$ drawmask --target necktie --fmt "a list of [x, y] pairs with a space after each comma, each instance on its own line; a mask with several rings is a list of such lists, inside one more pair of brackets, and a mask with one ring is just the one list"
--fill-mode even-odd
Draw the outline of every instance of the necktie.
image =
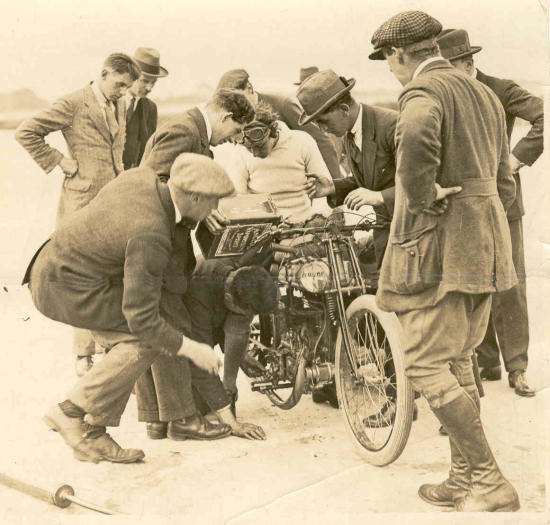
[[135, 97], [132, 97], [130, 101], [129, 105], [127, 109], [126, 118], [126, 122], [129, 122], [131, 119], [135, 109], [135, 104], [136, 100]]
[[119, 126], [117, 121], [115, 112], [113, 108], [113, 104], [110, 102], [108, 102], [105, 107], [105, 112], [107, 124], [112, 140], [115, 137], [119, 130]]
[[356, 144], [355, 141], [354, 133], [348, 132], [346, 136], [348, 143], [348, 149], [350, 156], [353, 161], [357, 166], [357, 167], [361, 167], [362, 163], [362, 156], [361, 151]]

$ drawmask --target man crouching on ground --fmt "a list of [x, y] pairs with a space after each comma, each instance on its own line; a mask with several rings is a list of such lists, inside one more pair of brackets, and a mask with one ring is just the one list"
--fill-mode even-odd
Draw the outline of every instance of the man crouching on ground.
[[47, 317], [74, 326], [91, 330], [94, 340], [106, 350], [106, 356], [77, 382], [64, 401], [52, 407], [45, 416], [45, 422], [60, 434], [79, 460], [95, 462], [102, 460], [124, 463], [139, 461], [144, 457], [143, 451], [121, 448], [105, 431], [105, 426], [118, 426], [135, 382], [161, 353], [184, 356], [203, 369], [216, 374], [220, 363], [212, 348], [188, 338], [160, 315], [161, 290], [168, 284], [185, 280], [187, 275], [166, 275], [171, 256], [188, 249], [189, 230], [185, 225], [185, 220], [200, 221], [218, 206], [218, 198], [232, 194], [234, 187], [223, 169], [208, 157], [188, 153], [178, 156], [172, 167], [168, 184], [162, 183], [150, 168], [137, 168], [124, 173], [107, 185], [89, 205], [75, 213], [70, 221], [58, 228], [33, 259], [23, 282], [29, 282], [34, 305]]

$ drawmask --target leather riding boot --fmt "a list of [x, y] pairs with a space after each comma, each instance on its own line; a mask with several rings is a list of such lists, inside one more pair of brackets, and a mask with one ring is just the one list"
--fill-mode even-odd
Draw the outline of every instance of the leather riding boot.
[[[453, 507], [455, 500], [465, 496], [468, 492], [471, 484], [470, 475], [470, 469], [468, 464], [460, 452], [453, 440], [449, 438], [451, 457], [451, 468], [449, 472], [449, 477], [440, 484], [425, 484], [420, 487], [418, 493], [421, 498], [428, 503], [436, 506]], [[479, 413], [480, 405], [480, 401], [478, 389], [474, 384], [462, 387], [474, 401]]]
[[483, 430], [477, 406], [470, 396], [461, 390], [460, 395], [452, 401], [438, 408], [432, 408], [433, 412], [446, 429], [464, 458], [470, 466], [471, 487], [469, 492], [455, 501], [455, 510], [462, 512], [504, 511], [508, 512], [519, 510], [520, 506], [517, 493], [509, 481], [505, 479], [500, 470], [491, 451]]

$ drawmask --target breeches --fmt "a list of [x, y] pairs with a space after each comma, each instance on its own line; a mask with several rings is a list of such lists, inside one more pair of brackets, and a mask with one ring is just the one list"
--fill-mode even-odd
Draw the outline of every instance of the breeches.
[[403, 329], [405, 371], [414, 388], [424, 396], [433, 409], [452, 401], [460, 394], [461, 386], [474, 384], [471, 356], [473, 351], [483, 339], [486, 329], [490, 312], [491, 298], [490, 294], [467, 294], [454, 291], [444, 296], [442, 300], [433, 307], [401, 313], [398, 317]]

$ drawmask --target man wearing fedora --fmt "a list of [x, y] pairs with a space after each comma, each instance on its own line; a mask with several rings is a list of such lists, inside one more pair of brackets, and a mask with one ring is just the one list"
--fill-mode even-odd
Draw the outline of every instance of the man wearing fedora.
[[403, 330], [405, 371], [414, 388], [422, 394], [449, 435], [451, 452], [451, 468], [448, 479], [439, 484], [421, 485], [419, 496], [433, 505], [453, 507], [460, 512], [493, 511], [516, 511], [520, 507], [517, 492], [500, 471], [484, 433], [479, 410], [479, 398], [473, 375], [471, 355], [483, 338], [488, 322], [492, 293], [509, 289], [517, 283], [511, 252], [510, 235], [505, 211], [515, 199], [515, 185], [510, 168], [504, 112], [496, 96], [478, 82], [458, 71], [440, 55], [436, 39], [442, 24], [424, 12], [407, 10], [392, 17], [376, 30], [372, 38], [374, 50], [368, 58], [387, 61], [390, 70], [404, 87], [399, 97], [399, 113], [396, 129], [396, 176], [395, 205], [388, 244], [382, 265], [376, 300], [380, 309], [396, 312]]
[[299, 72], [299, 82], [295, 82], [294, 85], [299, 86], [308, 78], [314, 74], [319, 72], [319, 68], [315, 66], [311, 66], [309, 67], [301, 68]]
[[[24, 283], [28, 283], [34, 304], [41, 313], [53, 320], [90, 330], [94, 339], [105, 351], [105, 356], [80, 379], [62, 402], [53, 406], [44, 418], [49, 427], [57, 431], [80, 461], [128, 463], [138, 461], [144, 457], [142, 450], [122, 449], [106, 432], [106, 426], [118, 426], [135, 382], [161, 354], [184, 356], [206, 371], [216, 374], [220, 362], [211, 347], [191, 339], [191, 320], [181, 299], [188, 282], [187, 264], [190, 234], [185, 222], [202, 220], [217, 205], [219, 198], [233, 193], [234, 187], [223, 168], [207, 157], [194, 154], [182, 154], [173, 164], [168, 184], [162, 183], [154, 171], [148, 168], [137, 168], [125, 172], [108, 184], [88, 206], [74, 213], [70, 221], [63, 222], [34, 256], [25, 275]], [[171, 324], [166, 307], [166, 295], [178, 295], [178, 325]], [[192, 423], [185, 421], [183, 426], [203, 436], [208, 426], [198, 415]], [[227, 435], [229, 428], [222, 426], [207, 433]]]
[[280, 120], [285, 123], [288, 128], [292, 130], [300, 130], [309, 133], [315, 140], [332, 178], [336, 179], [341, 177], [340, 166], [336, 150], [330, 138], [313, 124], [300, 125], [299, 120], [302, 111], [297, 101], [288, 97], [277, 95], [256, 92], [249, 79], [249, 75], [247, 71], [243, 69], [232, 69], [223, 74], [218, 83], [218, 88], [222, 87], [241, 90], [251, 96], [254, 103], [261, 101], [269, 104], [278, 115]]
[[168, 71], [160, 65], [160, 56], [158, 51], [152, 48], [138, 47], [134, 54], [134, 59], [141, 69], [141, 75], [128, 90], [126, 96], [126, 139], [123, 156], [124, 169], [129, 169], [139, 165], [148, 139], [155, 132], [157, 125], [157, 105], [147, 97], [155, 85], [158, 78], [162, 78], [168, 76]]
[[[123, 53], [115, 53], [108, 56], [104, 63], [98, 78], [83, 88], [60, 98], [49, 108], [42, 111], [37, 115], [22, 122], [15, 132], [15, 138], [22, 145], [41, 168], [48, 174], [58, 166], [65, 173], [57, 213], [58, 225], [92, 200], [104, 186], [123, 170], [123, 154], [126, 129], [124, 95], [140, 75], [140, 68], [133, 59]], [[95, 344], [87, 330], [74, 329], [73, 351], [76, 355], [76, 373], [80, 376], [92, 367]], [[69, 157], [47, 144], [44, 138], [54, 131], [61, 131], [68, 147]]]
[[473, 77], [488, 87], [497, 95], [505, 110], [508, 141], [510, 141], [516, 117], [532, 123], [528, 134], [520, 139], [511, 151], [510, 162], [517, 188], [516, 198], [507, 213], [512, 243], [512, 253], [515, 267], [519, 282], [515, 287], [494, 295], [489, 323], [484, 339], [477, 351], [482, 377], [488, 380], [499, 380], [501, 376], [499, 349], [502, 354], [510, 385], [518, 396], [533, 397], [536, 391], [529, 387], [525, 375], [528, 362], [529, 331], [526, 292], [522, 218], [524, 211], [519, 170], [524, 166], [531, 166], [543, 152], [544, 107], [542, 99], [533, 95], [512, 81], [489, 76], [475, 68], [473, 55], [482, 50], [481, 46], [471, 46], [467, 31], [460, 29], [446, 29], [437, 37], [442, 56], [448, 59], [452, 65]]

